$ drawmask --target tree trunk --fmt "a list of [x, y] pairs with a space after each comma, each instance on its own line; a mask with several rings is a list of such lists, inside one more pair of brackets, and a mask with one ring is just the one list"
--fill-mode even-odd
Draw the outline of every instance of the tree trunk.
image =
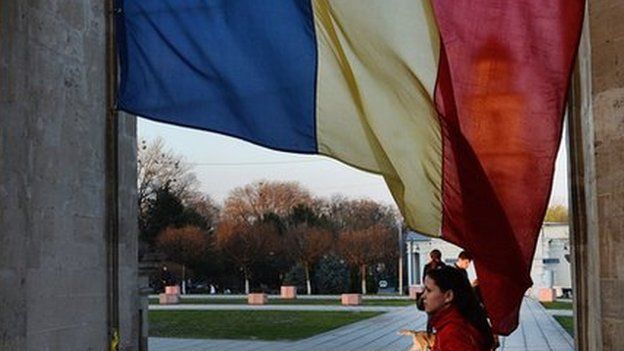
[[364, 296], [367, 293], [366, 290], [366, 265], [364, 264], [362, 264], [360, 268], [361, 272], [360, 271], [361, 277], [361, 291]]
[[250, 291], [249, 272], [245, 269], [244, 271], [245, 285], [245, 293], [247, 296], [250, 292]]
[[185, 295], [186, 293], [186, 282], [185, 269], [185, 265], [182, 265], [182, 282], [181, 286], [182, 294]]
[[309, 267], [307, 263], [304, 266], [305, 270], [306, 282], [307, 291], [307, 295], [311, 295], [311, 285], [309, 271]]

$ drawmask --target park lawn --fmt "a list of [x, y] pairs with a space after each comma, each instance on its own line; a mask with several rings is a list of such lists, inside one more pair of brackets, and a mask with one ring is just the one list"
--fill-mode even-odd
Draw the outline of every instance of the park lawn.
[[[209, 299], [195, 298], [188, 298], [180, 297], [180, 304], [247, 304], [247, 299], [239, 298], [213, 298]], [[159, 304], [159, 300], [157, 299], [150, 298], [149, 301], [150, 304]]]
[[573, 317], [565, 316], [554, 316], [554, 317], [565, 330], [572, 336], [574, 336], [574, 332], [573, 327], [574, 329], [573, 322]]
[[547, 309], [553, 309], [568, 310], [572, 310], [573, 306], [571, 302], [567, 302], [556, 301], [552, 302], [541, 302], [542, 305]]
[[[267, 304], [271, 305], [340, 305], [341, 301], [338, 299], [269, 299]], [[180, 304], [247, 304], [247, 300], [239, 298], [212, 298], [208, 299], [196, 298], [186, 298], [182, 297], [180, 300]], [[368, 300], [364, 299], [362, 305], [365, 306], [406, 306], [413, 305], [415, 301], [403, 299], [375, 300]], [[158, 304], [158, 299], [150, 299], [149, 304]]]
[[413, 300], [400, 299], [376, 300], [378, 299], [373, 300], [369, 300], [363, 299], [362, 304], [365, 306], [406, 306], [415, 305], [415, 301]]
[[325, 311], [222, 311], [215, 310], [211, 311], [149, 311], [149, 336], [155, 337], [211, 339], [276, 340], [299, 340], [349, 324], [379, 315], [381, 312], [363, 312], [351, 311], [347, 312]]

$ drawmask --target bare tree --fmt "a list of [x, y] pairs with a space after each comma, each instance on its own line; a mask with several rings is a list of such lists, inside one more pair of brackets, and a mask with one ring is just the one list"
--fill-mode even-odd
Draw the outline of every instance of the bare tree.
[[[346, 230], [341, 233], [338, 240], [338, 249], [340, 253], [351, 266], [359, 268], [361, 283], [361, 291], [363, 295], [367, 293], [366, 285], [367, 267], [385, 259], [384, 255], [387, 251], [388, 244], [386, 241], [390, 236], [391, 229], [386, 226], [378, 224], [368, 228], [352, 230]], [[396, 246], [392, 250], [397, 251]]]
[[198, 261], [209, 247], [209, 235], [198, 227], [190, 226], [179, 228], [170, 227], [161, 232], [157, 239], [157, 246], [167, 255], [168, 259], [174, 262], [185, 265]]
[[310, 269], [331, 247], [333, 243], [333, 236], [330, 230], [312, 226], [306, 223], [301, 223], [287, 230], [287, 243], [290, 253], [303, 267], [305, 272], [306, 282], [307, 294], [311, 296]]
[[199, 182], [192, 171], [192, 166], [185, 161], [183, 156], [175, 154], [171, 149], [165, 149], [165, 144], [163, 139], [159, 137], [149, 142], [145, 139], [138, 141], [137, 168], [137, 181], [139, 201], [139, 206], [141, 211], [145, 210], [148, 198], [153, 195], [156, 190], [163, 186], [168, 185], [173, 194], [182, 200], [185, 204], [192, 198], [198, 196], [198, 192]]
[[396, 226], [398, 215], [397, 209], [366, 199], [351, 200], [341, 196], [334, 196], [329, 203], [325, 204], [326, 208], [322, 210], [331, 220], [335, 229], [339, 231], [350, 229], [360, 229], [369, 227], [378, 224], [382, 224], [391, 227]]
[[200, 215], [208, 222], [210, 226], [215, 226], [218, 222], [221, 209], [209, 195], [205, 194], [197, 193], [196, 196], [189, 196], [187, 205], [194, 210]]
[[167, 257], [171, 261], [180, 264], [182, 268], [183, 293], [186, 293], [186, 268], [191, 265], [197, 262], [207, 253], [210, 244], [208, 234], [197, 227], [190, 226], [179, 228], [170, 227], [161, 232], [157, 238], [157, 246]]
[[283, 218], [295, 207], [299, 205], [308, 205], [312, 203], [312, 197], [308, 191], [295, 182], [281, 182], [259, 181], [233, 190], [225, 201], [222, 214], [224, 218], [238, 222], [242, 221], [251, 224], [262, 219], [266, 214], [271, 213]]
[[277, 234], [277, 229], [273, 223], [259, 222], [252, 224], [246, 222], [230, 220], [222, 220], [219, 225], [217, 231], [217, 247], [231, 258], [243, 272], [245, 281], [245, 293], [249, 295], [249, 282], [252, 275], [251, 268], [254, 263], [262, 259], [269, 251], [274, 244]]
[[349, 200], [342, 197], [335, 197], [329, 204], [329, 211], [335, 230], [339, 233], [337, 246], [340, 253], [351, 266], [358, 267], [360, 273], [362, 293], [366, 293], [366, 274], [368, 266], [382, 262], [389, 262], [398, 256], [398, 248], [396, 231], [397, 227], [397, 210], [370, 200]]

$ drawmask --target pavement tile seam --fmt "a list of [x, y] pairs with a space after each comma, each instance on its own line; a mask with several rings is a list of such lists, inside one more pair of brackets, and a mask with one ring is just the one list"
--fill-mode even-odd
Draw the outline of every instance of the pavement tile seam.
[[[356, 344], [351, 348], [345, 348], [345, 351], [359, 350], [362, 347], [358, 343], [366, 342], [366, 345], [370, 345], [376, 341], [394, 337], [400, 338], [401, 336], [395, 334], [401, 329], [407, 328], [413, 322], [409, 321], [393, 321], [387, 324], [385, 328], [378, 328], [372, 333], [360, 338], [358, 338], [353, 342], [347, 343], [343, 346], [347, 347], [350, 344]], [[418, 318], [420, 318], [420, 314], [418, 314]]]
[[[338, 340], [340, 334], [349, 334], [355, 332], [353, 331], [362, 332], [361, 328], [353, 329], [348, 326], [343, 329], [342, 328], [341, 333], [332, 335], [322, 342], [317, 342], [316, 345], [320, 345], [325, 344], [334, 340]], [[404, 320], [405, 318], [409, 318], [412, 312], [411, 308], [407, 308], [400, 312], [395, 313], [391, 313], [384, 315], [387, 318], [391, 318], [395, 320]], [[372, 326], [376, 321], [368, 320]], [[321, 340], [324, 339], [324, 335], [320, 335], [318, 336]], [[299, 342], [305, 343], [303, 340]], [[375, 318], [381, 318], [381, 316]], [[337, 344], [333, 346], [338, 346]]]
[[[535, 316], [539, 315], [541, 321], [548, 321], [545, 323], [540, 323], [541, 328], [539, 328], [543, 335], [550, 348], [552, 349], [555, 343], [558, 348], [562, 341], [569, 347], [574, 348], [574, 340], [570, 336], [556, 320], [551, 315], [547, 313], [546, 309], [537, 302], [532, 300], [532, 305], [531, 307]], [[545, 330], [552, 331], [547, 337]], [[550, 340], [553, 339], [558, 339], [556, 340]]]
[[545, 316], [543, 317], [547, 319], [551, 322], [544, 330], [547, 334], [551, 343], [551, 348], [555, 349], [559, 349], [563, 347], [569, 349], [574, 350], [575, 346], [575, 342], [573, 337], [557, 322], [553, 316], [548, 314], [545, 309], [542, 308], [541, 313]]
[[416, 320], [419, 323], [414, 323], [415, 321], [409, 321], [405, 322], [401, 325], [397, 326], [392, 334], [390, 335], [393, 341], [386, 343], [384, 349], [384, 345], [380, 345], [379, 344], [383, 344], [384, 337], [379, 338], [373, 341], [370, 345], [374, 346], [378, 345], [382, 348], [380, 350], [386, 349], [389, 350], [395, 350], [399, 348], [399, 345], [409, 346], [412, 342], [410, 337], [399, 335], [396, 333], [400, 330], [403, 329], [424, 330], [426, 326], [426, 318], [422, 315], [419, 314]]
[[402, 329], [409, 329], [420, 330], [424, 329], [426, 322], [426, 316], [422, 313], [418, 313], [415, 308], [412, 313], [413, 313], [418, 317], [415, 321], [407, 319], [407, 320], [398, 321], [392, 324], [392, 328], [385, 328], [389, 330], [380, 330], [379, 335], [371, 339], [367, 345], [375, 345], [381, 343], [382, 340], [387, 339], [393, 340], [385, 345], [390, 346], [391, 344], [398, 343], [405, 339], [410, 340], [409, 338], [404, 336], [398, 335], [398, 331]]
[[[547, 339], [545, 334], [542, 329], [539, 325], [539, 320], [532, 305], [532, 300], [525, 300], [525, 302], [529, 311], [530, 318], [535, 322], [531, 324], [535, 326], [530, 330], [531, 339], [530, 337], [529, 341], [529, 345], [528, 345], [531, 349], [542, 348], [545, 346], [545, 349], [550, 351], [551, 349], [550, 345]], [[541, 338], [537, 338], [536, 335], [541, 335]], [[550, 322], [547, 320], [542, 320], [543, 321]]]
[[[347, 343], [352, 340], [356, 340], [362, 332], [375, 327], [375, 323], [377, 323], [381, 320], [385, 320], [387, 319], [392, 322], [394, 314], [386, 314], [375, 317], [337, 329], [332, 332], [325, 333], [317, 336], [322, 342], [315, 343], [316, 346], [322, 345], [334, 341], [338, 340], [340, 343], [334, 343], [334, 346], [339, 347]], [[297, 342], [303, 345], [307, 345], [306, 340]], [[328, 336], [326, 340], [322, 340], [324, 336]], [[345, 341], [345, 336], [351, 337]], [[309, 341], [313, 343], [313, 340]]]

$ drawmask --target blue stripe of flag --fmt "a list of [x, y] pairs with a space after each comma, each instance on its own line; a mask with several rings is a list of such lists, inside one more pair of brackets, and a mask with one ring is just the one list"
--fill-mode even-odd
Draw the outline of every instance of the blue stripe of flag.
[[313, 153], [317, 151], [315, 124], [315, 97], [317, 52], [310, 0], [120, 0], [117, 18], [120, 79], [118, 108], [134, 114], [160, 121], [227, 134], [276, 149], [296, 152]]

